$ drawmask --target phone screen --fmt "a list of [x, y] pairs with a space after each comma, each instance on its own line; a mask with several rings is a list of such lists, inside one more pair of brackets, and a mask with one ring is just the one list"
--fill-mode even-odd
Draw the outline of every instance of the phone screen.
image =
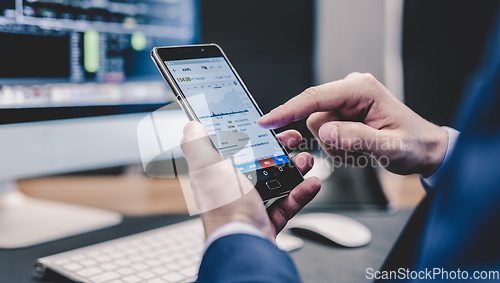
[[153, 60], [158, 64], [164, 64], [160, 70], [182, 103], [189, 116], [195, 115], [207, 130], [214, 145], [225, 160], [229, 161], [253, 183], [264, 201], [285, 195], [303, 181], [303, 177], [283, 148], [272, 131], [259, 127], [256, 122], [261, 117], [261, 113], [250, 95], [229, 63], [219, 47], [213, 44], [202, 45], [171, 47], [161, 47], [153, 50]]
[[[245, 133], [249, 137], [244, 147], [240, 147], [241, 141], [221, 138], [212, 140], [217, 142], [216, 147], [224, 158], [232, 155], [236, 168], [245, 173], [288, 163], [288, 158], [271, 131], [259, 127], [256, 122], [261, 116], [259, 112], [225, 59], [224, 57], [203, 58], [169, 61], [164, 62], [198, 118], [212, 137], [222, 131]], [[270, 175], [265, 169], [264, 174]], [[278, 166], [279, 171], [284, 170]]]

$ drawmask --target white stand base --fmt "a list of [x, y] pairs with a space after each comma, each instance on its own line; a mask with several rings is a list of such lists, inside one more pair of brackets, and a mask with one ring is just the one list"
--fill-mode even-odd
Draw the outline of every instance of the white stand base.
[[5, 190], [6, 183], [3, 184], [4, 193], [0, 187], [0, 248], [6, 249], [26, 247], [59, 239], [120, 224], [122, 218], [119, 213], [80, 206], [30, 198], [24, 195], [16, 189], [15, 183], [11, 183], [12, 190]]

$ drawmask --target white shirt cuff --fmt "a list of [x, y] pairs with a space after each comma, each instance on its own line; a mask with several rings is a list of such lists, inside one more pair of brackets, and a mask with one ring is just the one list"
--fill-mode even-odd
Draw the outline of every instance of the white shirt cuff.
[[234, 234], [245, 234], [257, 236], [263, 238], [265, 238], [264, 234], [258, 229], [254, 226], [246, 222], [238, 221], [233, 221], [222, 226], [215, 230], [207, 239], [204, 253], [213, 242], [222, 237]]
[[448, 144], [444, 159], [441, 165], [436, 172], [432, 175], [426, 178], [420, 175], [420, 179], [426, 191], [428, 191], [436, 186], [437, 182], [440, 178], [443, 173], [443, 169], [448, 161], [451, 154], [452, 153], [458, 138], [460, 134], [460, 132], [454, 129], [449, 127], [443, 126], [443, 127], [448, 133]]

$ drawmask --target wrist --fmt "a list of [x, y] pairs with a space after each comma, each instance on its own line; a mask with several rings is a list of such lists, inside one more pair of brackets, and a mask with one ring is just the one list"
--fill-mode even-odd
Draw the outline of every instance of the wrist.
[[206, 238], [210, 237], [211, 234], [219, 228], [231, 222], [231, 218], [226, 215], [222, 214], [204, 213], [200, 214], [200, 215], [202, 219], [205, 232], [205, 236]]
[[216, 230], [212, 233], [206, 239], [205, 252], [211, 244], [222, 237], [237, 234], [241, 234], [252, 235], [257, 237], [266, 238], [264, 234], [254, 226], [245, 222], [234, 221], [223, 225]]
[[423, 157], [422, 163], [423, 165], [419, 173], [421, 175], [426, 178], [432, 175], [439, 169], [443, 162], [445, 157], [448, 146], [449, 135], [447, 130], [443, 128], [433, 124], [431, 124], [432, 126], [426, 134], [424, 140], [423, 153], [419, 156]]
[[275, 241], [275, 233], [273, 236], [273, 231], [270, 226], [269, 219], [263, 220], [255, 219], [243, 213], [233, 213], [229, 214], [223, 213], [217, 213], [210, 212], [201, 214], [202, 219], [204, 224], [206, 238], [209, 238], [215, 231], [229, 223], [233, 222], [246, 223], [254, 227], [258, 230], [267, 238], [273, 242]]

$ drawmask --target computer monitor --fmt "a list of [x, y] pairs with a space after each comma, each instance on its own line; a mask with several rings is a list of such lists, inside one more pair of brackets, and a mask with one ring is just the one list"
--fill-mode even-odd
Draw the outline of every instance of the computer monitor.
[[[136, 133], [139, 121], [145, 116], [144, 112], [153, 111], [172, 101], [173, 97], [148, 55], [153, 46], [196, 43], [198, 34], [197, 0], [168, 1], [152, 0], [147, 1], [131, 0], [5, 0], [0, 2], [0, 210], [0, 248], [12, 248], [28, 246], [116, 224], [121, 221], [121, 216], [113, 212], [27, 198], [16, 189], [16, 179], [130, 164], [140, 162]], [[172, 112], [173, 123], [187, 121], [180, 110]], [[172, 133], [172, 139], [180, 139], [180, 133]]]

